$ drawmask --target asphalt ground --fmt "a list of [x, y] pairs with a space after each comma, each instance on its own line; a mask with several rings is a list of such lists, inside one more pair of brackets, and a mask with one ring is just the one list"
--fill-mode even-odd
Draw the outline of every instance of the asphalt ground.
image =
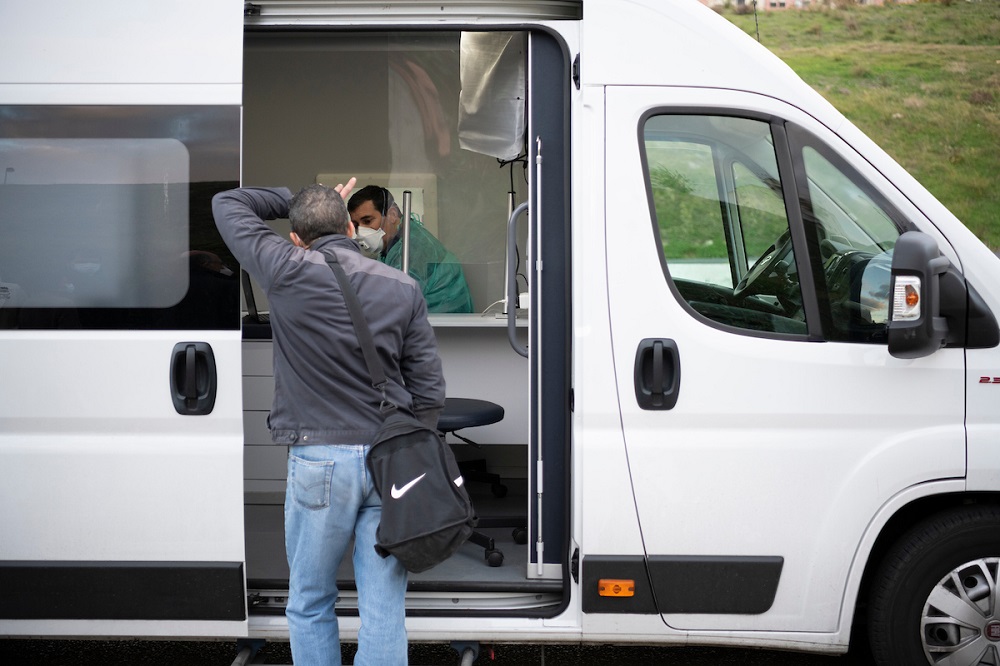
[[[834, 657], [775, 651], [713, 648], [672, 648], [621, 646], [548, 646], [503, 644], [494, 646], [481, 646], [475, 666], [624, 666], [633, 664], [675, 666], [871, 666], [868, 657], [851, 655]], [[129, 640], [107, 641], [2, 639], [0, 643], [0, 665], [14, 666], [229, 666], [238, 655], [236, 642], [182, 642]], [[410, 646], [410, 666], [438, 666], [459, 664], [459, 654], [447, 644], [422, 644]], [[288, 643], [268, 643], [253, 659], [252, 664], [292, 664]], [[344, 644], [344, 664], [350, 664], [355, 646]]]

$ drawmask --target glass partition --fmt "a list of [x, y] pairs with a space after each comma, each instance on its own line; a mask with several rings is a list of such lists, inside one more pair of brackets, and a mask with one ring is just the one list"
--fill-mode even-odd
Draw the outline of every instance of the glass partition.
[[[374, 216], [404, 220], [404, 192], [410, 192], [410, 273], [422, 284], [432, 312], [490, 313], [502, 310], [506, 232], [510, 206], [526, 200], [525, 132], [527, 105], [527, 32], [434, 32], [308, 33], [248, 33], [245, 52], [243, 184], [257, 186], [288, 186], [293, 192], [315, 181], [332, 186], [357, 176], [356, 192], [371, 184], [389, 191], [391, 203], [386, 206], [383, 194], [372, 202]], [[378, 259], [402, 269], [402, 233], [388, 220]], [[256, 293], [257, 307], [266, 310], [265, 294]], [[448, 299], [435, 296], [443, 291], [449, 292]]]

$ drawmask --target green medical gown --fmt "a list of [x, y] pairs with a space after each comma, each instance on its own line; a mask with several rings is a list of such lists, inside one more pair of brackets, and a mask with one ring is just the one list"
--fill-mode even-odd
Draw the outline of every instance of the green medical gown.
[[[415, 216], [411, 216], [410, 233], [409, 275], [419, 282], [430, 312], [443, 313], [473, 313], [472, 300], [464, 274], [456, 256], [445, 248], [442, 243], [429, 232]], [[391, 266], [402, 269], [403, 231], [401, 227], [398, 234], [399, 241], [392, 243], [382, 261]]]

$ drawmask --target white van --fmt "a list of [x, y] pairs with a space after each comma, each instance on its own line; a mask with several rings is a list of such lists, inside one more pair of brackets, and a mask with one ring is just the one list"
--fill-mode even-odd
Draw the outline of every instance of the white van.
[[[286, 451], [271, 444], [265, 424], [273, 389], [266, 296], [251, 284], [241, 300], [240, 270], [218, 236], [209, 210], [212, 194], [238, 185], [291, 186], [346, 181], [386, 186], [460, 260], [476, 312], [432, 314], [451, 398], [479, 399], [503, 407], [502, 420], [458, 431], [479, 449], [448, 433], [460, 460], [485, 460], [486, 484], [469, 481], [491, 549], [470, 542], [448, 562], [410, 579], [407, 626], [411, 641], [740, 645], [840, 654], [869, 631], [879, 663], [1000, 663], [1000, 331], [1000, 261], [918, 183], [763, 47], [695, 0], [368, 1], [224, 0], [113, 1], [5, 0], [0, 15], [0, 331], [0, 636], [209, 638], [287, 640], [282, 513]], [[350, 569], [343, 569], [343, 639], [357, 640]]]

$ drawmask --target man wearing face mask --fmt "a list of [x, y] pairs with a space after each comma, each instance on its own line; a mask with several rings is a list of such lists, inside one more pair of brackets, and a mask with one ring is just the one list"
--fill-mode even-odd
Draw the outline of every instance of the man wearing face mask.
[[[423, 226], [416, 216], [411, 215], [409, 238], [409, 273], [420, 285], [430, 312], [447, 313], [468, 313], [473, 311], [471, 297], [461, 266], [455, 256]], [[369, 184], [350, 197], [347, 207], [357, 232], [356, 239], [364, 254], [398, 269], [402, 268], [403, 242], [401, 228], [401, 212], [387, 188]]]
[[[361, 623], [354, 665], [406, 665], [405, 597], [408, 573], [395, 557], [382, 558], [374, 549], [382, 504], [365, 465], [366, 454], [382, 420], [381, 401], [387, 400], [429, 425], [435, 425], [444, 403], [445, 385], [435, 335], [427, 319], [425, 302], [416, 281], [389, 267], [361, 256], [353, 239], [354, 231], [341, 193], [352, 189], [354, 180], [332, 189], [314, 183], [293, 196], [287, 188], [242, 188], [216, 194], [212, 202], [215, 223], [231, 252], [268, 295], [273, 336], [274, 395], [268, 422], [272, 443], [288, 447], [284, 524], [286, 553], [289, 566], [289, 595], [286, 610], [293, 661], [298, 666], [341, 665], [339, 626], [335, 608], [340, 593], [336, 574], [343, 557], [352, 560]], [[361, 305], [387, 378], [382, 394], [374, 388], [340, 286], [327, 262], [333, 256], [342, 265]], [[266, 221], [287, 218], [291, 224], [290, 243], [273, 231]]]

